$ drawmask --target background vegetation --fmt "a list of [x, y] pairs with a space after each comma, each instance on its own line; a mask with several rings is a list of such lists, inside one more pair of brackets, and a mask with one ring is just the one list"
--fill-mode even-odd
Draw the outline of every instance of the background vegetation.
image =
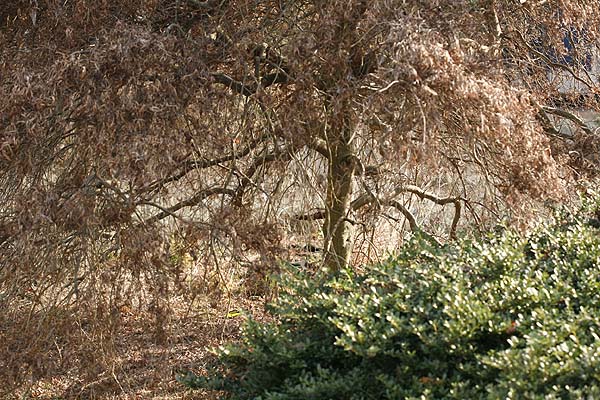
[[600, 307], [600, 218], [600, 201], [591, 208], [574, 214], [558, 213], [553, 221], [524, 236], [509, 231], [475, 240], [460, 240], [453, 244], [442, 246], [418, 234], [396, 255], [383, 263], [368, 267], [358, 273], [349, 270], [332, 279], [324, 276], [324, 281], [292, 271], [282, 282], [282, 291], [272, 310], [278, 321], [264, 325], [251, 319], [246, 322], [241, 342], [217, 350], [220, 362], [211, 367], [209, 378], [187, 374], [178, 379], [187, 385], [227, 391], [233, 399], [484, 399], [597, 398], [600, 394]]
[[[16, 393], [24, 397], [43, 387], [51, 387], [48, 397], [146, 396], [152, 382], [173, 381], [173, 369], [193, 366], [193, 350], [234, 335], [237, 311], [243, 307], [267, 318], [259, 304], [278, 293], [269, 277], [288, 261], [308, 270], [341, 271], [383, 261], [389, 252], [400, 248], [409, 232], [422, 232], [434, 243], [450, 243], [462, 234], [477, 236], [500, 221], [524, 230], [550, 205], [571, 201], [598, 179], [600, 138], [594, 128], [577, 111], [598, 111], [597, 71], [590, 69], [597, 49], [600, 7], [597, 1], [561, 0], [542, 1], [484, 0], [351, 0], [14, 0], [0, 6], [0, 396]], [[159, 357], [166, 368], [152, 368], [160, 378], [129, 378], [142, 365], [152, 365]], [[190, 355], [181, 366], [175, 353]]]

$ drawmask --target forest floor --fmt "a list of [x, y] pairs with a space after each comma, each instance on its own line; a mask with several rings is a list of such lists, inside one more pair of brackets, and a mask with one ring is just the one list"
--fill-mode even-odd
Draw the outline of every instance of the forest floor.
[[121, 325], [111, 354], [116, 354], [117, 361], [110, 371], [103, 372], [83, 385], [80, 377], [64, 375], [38, 382], [30, 387], [25, 392], [17, 393], [10, 399], [68, 400], [73, 399], [117, 400], [149, 399], [168, 400], [217, 399], [217, 394], [199, 390], [191, 390], [176, 381], [175, 374], [191, 370], [200, 374], [208, 362], [213, 358], [210, 349], [231, 341], [235, 341], [239, 336], [241, 324], [249, 314], [259, 320], [269, 319], [264, 310], [265, 300], [260, 296], [240, 296], [223, 299], [217, 303], [194, 304], [194, 312], [186, 303], [176, 304], [161, 339], [158, 339], [151, 319], [147, 313], [130, 310], [120, 310], [123, 316]]

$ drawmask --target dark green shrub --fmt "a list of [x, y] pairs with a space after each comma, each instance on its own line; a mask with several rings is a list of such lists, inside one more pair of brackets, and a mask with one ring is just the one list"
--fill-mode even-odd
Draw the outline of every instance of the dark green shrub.
[[477, 241], [464, 240], [458, 243], [441, 247], [418, 235], [400, 253], [381, 264], [369, 267], [361, 274], [346, 272], [334, 278], [320, 281], [292, 273], [283, 278], [281, 296], [271, 310], [278, 318], [278, 323], [260, 324], [250, 319], [245, 326], [242, 342], [218, 349], [219, 361], [209, 377], [189, 375], [178, 378], [188, 386], [224, 390], [232, 399], [457, 399], [600, 398], [600, 231], [589, 217], [599, 204], [591, 204], [583, 211], [573, 214], [564, 213], [526, 237], [509, 232]]

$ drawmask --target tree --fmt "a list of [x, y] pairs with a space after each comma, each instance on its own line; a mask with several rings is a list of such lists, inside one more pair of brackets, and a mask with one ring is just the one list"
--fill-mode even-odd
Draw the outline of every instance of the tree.
[[[440, 214], [441, 223], [454, 238], [460, 223], [479, 225], [507, 204], [517, 208], [533, 198], [559, 198], [569, 192], [571, 183], [596, 174], [597, 166], [586, 152], [598, 144], [598, 136], [568, 108], [574, 101], [595, 107], [594, 80], [576, 60], [586, 60], [598, 37], [598, 3], [569, 0], [541, 2], [498, 0], [431, 1], [171, 0], [94, 1], [18, 1], [0, 11], [1, 76], [0, 191], [0, 265], [0, 296], [11, 301], [0, 318], [13, 321], [14, 329], [0, 333], [19, 349], [26, 341], [13, 340], [19, 332], [57, 331], [58, 318], [67, 326], [77, 320], [63, 313], [72, 308], [98, 322], [110, 317], [110, 309], [137, 286], [122, 283], [124, 275], [148, 281], [157, 311], [166, 306], [160, 301], [182, 274], [169, 260], [173, 250], [169, 239], [176, 230], [206, 265], [247, 261], [249, 253], [259, 255], [258, 268], [276, 264], [298, 239], [288, 226], [306, 221], [321, 224], [322, 265], [333, 272], [349, 266], [353, 255], [367, 250], [383, 235], [382, 220], [422, 230], [423, 217], [410, 202], [413, 197], [442, 206], [452, 204], [450, 215]], [[16, 378], [36, 365], [45, 348], [55, 348], [51, 335], [27, 352], [1, 358]], [[589, 86], [588, 95], [566, 96], [547, 75], [558, 70]], [[564, 48], [563, 37], [574, 29], [581, 33], [574, 50]], [[576, 124], [573, 134], [557, 129], [562, 118]], [[573, 65], [558, 62], [551, 55], [568, 53]], [[39, 325], [21, 317], [24, 309], [39, 317]], [[357, 237], [367, 245], [352, 248]], [[301, 243], [315, 245], [310, 236]]]

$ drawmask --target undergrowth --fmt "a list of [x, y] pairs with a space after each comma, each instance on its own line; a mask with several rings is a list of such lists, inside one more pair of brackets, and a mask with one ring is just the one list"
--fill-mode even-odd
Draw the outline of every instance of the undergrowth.
[[553, 220], [527, 235], [506, 231], [477, 240], [463, 240], [441, 246], [418, 234], [398, 253], [385, 262], [367, 267], [361, 274], [345, 271], [334, 277], [311, 278], [290, 270], [281, 279], [281, 294], [270, 310], [278, 318], [276, 322], [265, 324], [248, 319], [240, 342], [216, 349], [218, 359], [206, 376], [182, 375], [177, 380], [192, 388], [205, 388], [225, 391], [225, 398], [274, 400], [293, 399], [529, 399], [600, 398], [600, 201], [588, 201], [584, 208], [576, 212], [559, 211]]

